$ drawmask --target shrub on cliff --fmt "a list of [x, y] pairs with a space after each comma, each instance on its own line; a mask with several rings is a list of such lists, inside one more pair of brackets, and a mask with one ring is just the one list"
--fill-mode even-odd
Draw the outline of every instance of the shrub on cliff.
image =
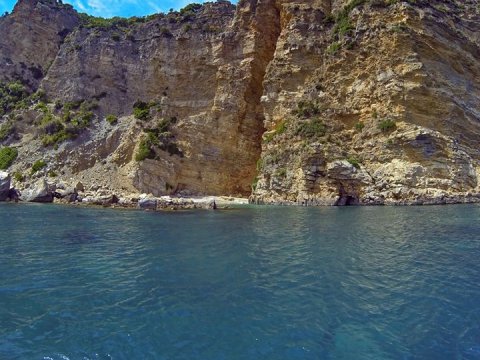
[[43, 160], [38, 160], [32, 165], [31, 174], [33, 174], [37, 172], [47, 166], [46, 162]]
[[110, 114], [106, 116], [105, 120], [111, 125], [112, 125], [116, 124], [118, 120], [117, 116], [113, 115], [114, 114]]
[[353, 166], [358, 169], [360, 168], [360, 161], [355, 157], [351, 156], [347, 158], [347, 161]]
[[0, 149], [0, 169], [4, 170], [9, 168], [13, 163], [17, 157], [18, 155], [18, 150], [14, 148], [8, 147], [4, 147]]
[[294, 110], [294, 114], [298, 116], [299, 117], [306, 118], [321, 114], [320, 113], [320, 109], [319, 105], [311, 101], [300, 101], [297, 105], [297, 109]]
[[8, 83], [0, 83], [0, 116], [1, 116], [20, 105], [22, 105], [23, 101], [27, 98], [28, 94], [24, 85], [19, 82], [10, 82]]
[[6, 140], [15, 130], [15, 129], [12, 123], [10, 122], [9, 122], [2, 124], [0, 127], [0, 141]]
[[390, 119], [385, 119], [378, 124], [378, 128], [383, 132], [386, 133], [392, 131], [396, 129], [396, 122]]
[[196, 3], [191, 3], [180, 10], [180, 14], [183, 15], [193, 12], [194, 13], [201, 9], [202, 8], [202, 4]]
[[141, 101], [136, 101], [133, 106], [133, 114], [135, 118], [144, 121], [146, 121], [150, 119], [150, 106], [148, 103]]
[[153, 152], [152, 147], [153, 143], [152, 145], [150, 138], [143, 138], [140, 143], [137, 152], [135, 156], [135, 160], [139, 162], [144, 160], [148, 158], [149, 159], [153, 159], [155, 156], [154, 150]]
[[300, 123], [296, 130], [296, 135], [298, 135], [307, 138], [320, 137], [325, 135], [326, 131], [326, 127], [320, 119], [315, 118]]
[[22, 173], [21, 173], [17, 171], [13, 174], [13, 178], [14, 178], [16, 182], [23, 182], [25, 179]]

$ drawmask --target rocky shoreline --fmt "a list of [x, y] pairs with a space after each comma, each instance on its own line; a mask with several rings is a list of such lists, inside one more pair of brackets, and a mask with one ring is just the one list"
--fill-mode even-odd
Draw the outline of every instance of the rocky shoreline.
[[169, 211], [174, 210], [197, 209], [217, 209], [226, 208], [237, 205], [247, 205], [249, 199], [225, 196], [182, 197], [166, 196], [155, 197], [151, 194], [115, 194], [111, 191], [99, 188], [97, 189], [86, 189], [82, 182], [78, 182], [74, 185], [67, 185], [61, 182], [56, 183], [47, 181], [46, 179], [39, 179], [36, 183], [21, 191], [12, 186], [12, 180], [10, 175], [6, 172], [0, 171], [0, 201], [19, 201], [37, 203], [50, 203], [108, 207], [115, 208], [139, 209], [146, 210], [165, 210]]
[[391, 198], [376, 197], [360, 198], [352, 202], [340, 195], [330, 198], [311, 198], [295, 201], [291, 201], [280, 198], [263, 199], [253, 196], [249, 198], [243, 198], [227, 196], [155, 196], [151, 194], [117, 194], [107, 189], [93, 187], [88, 189], [79, 181], [74, 185], [67, 185], [62, 182], [50, 182], [42, 178], [32, 185], [20, 191], [12, 186], [11, 176], [6, 172], [0, 171], [0, 201], [65, 204], [130, 209], [137, 209], [153, 211], [164, 211], [196, 209], [222, 209], [234, 206], [251, 204], [258, 205], [291, 206], [345, 206], [349, 205], [362, 206], [402, 206], [462, 204], [480, 203], [480, 193], [452, 194], [437, 193], [427, 194], [412, 193], [412, 197], [395, 200]]

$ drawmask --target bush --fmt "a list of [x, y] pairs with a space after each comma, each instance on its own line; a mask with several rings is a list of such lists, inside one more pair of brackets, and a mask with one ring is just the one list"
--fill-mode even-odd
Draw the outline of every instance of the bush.
[[15, 172], [13, 175], [14, 180], [17, 182], [22, 182], [24, 181], [24, 177], [22, 173], [18, 172]]
[[49, 135], [55, 134], [63, 130], [64, 129], [64, 125], [59, 121], [58, 120], [54, 120], [45, 124], [43, 127], [44, 132]]
[[363, 122], [357, 122], [355, 125], [355, 129], [357, 132], [361, 132], [364, 129], [365, 125]]
[[281, 134], [285, 132], [287, 128], [287, 121], [283, 120], [278, 123], [275, 128], [272, 132], [270, 132], [264, 136], [264, 141], [266, 142], [270, 142], [276, 136]]
[[31, 174], [33, 174], [37, 172], [47, 166], [46, 162], [43, 160], [38, 160], [32, 165]]
[[346, 159], [348, 160], [347, 161], [353, 166], [358, 169], [360, 168], [360, 164], [359, 160], [354, 157], [350, 157]]
[[142, 101], [138, 101], [134, 103], [133, 108], [133, 114], [135, 118], [144, 121], [146, 121], [150, 119], [150, 105], [147, 103]]
[[15, 129], [12, 123], [10, 122], [8, 122], [0, 126], [0, 141], [2, 141], [8, 138], [15, 130]]
[[160, 30], [160, 32], [163, 36], [167, 37], [171, 37], [173, 36], [171, 32], [168, 28], [164, 27], [163, 26]]
[[159, 133], [163, 133], [169, 131], [171, 125], [175, 124], [177, 122], [177, 118], [175, 117], [171, 117], [169, 118], [160, 120], [157, 126], [157, 132]]
[[138, 162], [142, 161], [148, 158], [148, 159], [152, 159], [155, 157], [155, 153], [152, 149], [152, 145], [149, 139], [147, 138], [143, 138], [140, 143], [139, 146], [138, 150], [135, 156], [135, 160]]
[[315, 103], [311, 101], [300, 101], [297, 105], [297, 109], [293, 111], [299, 117], [308, 118], [320, 114], [320, 107]]
[[333, 43], [329, 45], [327, 49], [327, 53], [333, 55], [338, 52], [338, 51], [341, 47], [341, 44], [338, 42], [333, 42]]
[[12, 82], [8, 83], [0, 83], [0, 116], [1, 116], [18, 106], [23, 107], [25, 106], [25, 102], [27, 98], [28, 94], [25, 87], [19, 82]]
[[68, 132], [67, 129], [63, 129], [63, 130], [57, 133], [49, 135], [47, 134], [42, 137], [41, 142], [42, 140], [42, 145], [46, 147], [52, 145], [56, 145], [66, 140], [74, 138], [76, 135], [73, 134]]
[[18, 150], [14, 148], [8, 147], [4, 147], [0, 149], [0, 169], [4, 170], [9, 168], [13, 163], [17, 157], [18, 155]]
[[202, 8], [202, 4], [196, 3], [191, 3], [180, 10], [180, 14], [183, 15], [184, 15], [188, 13], [194, 13], [201, 9]]
[[326, 131], [326, 127], [320, 119], [310, 119], [312, 120], [305, 121], [299, 124], [299, 125], [296, 131], [296, 135], [297, 135], [308, 138], [325, 136]]
[[84, 112], [83, 111], [79, 113], [71, 120], [71, 124], [79, 130], [86, 128], [94, 118], [94, 113], [90, 111]]
[[118, 120], [117, 116], [113, 115], [114, 114], [110, 114], [106, 116], [105, 120], [111, 125], [112, 125], [116, 124]]
[[378, 128], [383, 132], [386, 133], [392, 131], [396, 129], [396, 122], [390, 119], [385, 119], [378, 124]]

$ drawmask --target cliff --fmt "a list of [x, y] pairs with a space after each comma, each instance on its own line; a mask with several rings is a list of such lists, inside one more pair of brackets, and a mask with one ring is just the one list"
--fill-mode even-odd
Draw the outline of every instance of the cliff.
[[189, 6], [181, 11], [133, 19], [98, 19], [76, 13], [71, 7], [52, 0], [20, 0], [12, 13], [0, 19], [0, 82], [4, 96], [0, 134], [3, 145], [19, 152], [8, 170], [16, 175], [16, 187], [27, 188], [37, 180], [50, 175], [56, 182], [71, 184], [81, 181], [90, 192], [124, 195], [138, 193], [193, 195], [250, 195], [253, 202], [322, 205], [440, 203], [479, 200], [480, 40], [479, 2], [362, 0], [345, 1], [241, 0], [236, 7], [225, 1]]

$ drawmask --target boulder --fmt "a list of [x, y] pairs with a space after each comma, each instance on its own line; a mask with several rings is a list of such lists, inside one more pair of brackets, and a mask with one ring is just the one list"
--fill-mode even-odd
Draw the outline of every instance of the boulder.
[[64, 188], [58, 188], [58, 186], [57, 185], [56, 195], [61, 198], [64, 199], [69, 202], [75, 202], [77, 199], [78, 194], [76, 188], [72, 187]]
[[49, 203], [53, 202], [55, 189], [52, 189], [52, 186], [47, 183], [43, 178], [37, 182], [33, 188], [28, 190], [24, 192], [22, 199], [29, 202]]
[[82, 182], [78, 182], [75, 186], [75, 189], [79, 192], [84, 192], [85, 190], [85, 188]]
[[11, 179], [10, 175], [6, 172], [0, 171], [0, 201], [5, 201], [8, 197], [10, 189]]
[[138, 201], [138, 208], [146, 210], [156, 210], [157, 206], [157, 199], [153, 198], [143, 198]]

